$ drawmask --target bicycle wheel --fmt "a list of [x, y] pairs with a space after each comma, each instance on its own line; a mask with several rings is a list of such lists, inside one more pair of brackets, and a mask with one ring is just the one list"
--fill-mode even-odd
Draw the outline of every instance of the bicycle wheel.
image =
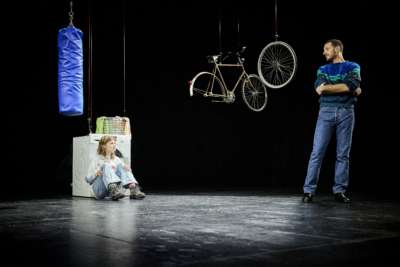
[[266, 106], [267, 102], [267, 92], [266, 87], [258, 75], [252, 74], [248, 76], [249, 78], [244, 80], [242, 84], [242, 95], [243, 99], [247, 106], [250, 110], [258, 112], [263, 110]]
[[[213, 97], [217, 97], [224, 98], [226, 97], [226, 93], [224, 88], [219, 78], [218, 77], [213, 77], [213, 76], [212, 73], [204, 72], [200, 72], [202, 73], [197, 74], [189, 84], [190, 84], [190, 94], [192, 97], [194, 91], [201, 94], [206, 97], [208, 96]], [[213, 82], [213, 78], [214, 78], [214, 84]]]
[[297, 70], [297, 58], [295, 53], [293, 49], [287, 44], [283, 42], [277, 41], [279, 42], [273, 42], [267, 45], [262, 51], [259, 57], [258, 64], [258, 71], [259, 75], [264, 83], [269, 87], [274, 89], [278, 89], [283, 87], [290, 83], [293, 79]]

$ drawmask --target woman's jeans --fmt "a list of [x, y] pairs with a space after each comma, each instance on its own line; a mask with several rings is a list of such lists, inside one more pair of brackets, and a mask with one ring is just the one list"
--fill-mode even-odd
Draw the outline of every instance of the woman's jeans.
[[337, 143], [336, 154], [337, 158], [335, 168], [335, 183], [333, 187], [333, 192], [336, 193], [345, 192], [347, 188], [349, 179], [349, 157], [353, 132], [355, 121], [354, 110], [353, 108], [331, 107], [322, 107], [320, 110], [314, 137], [313, 150], [310, 159], [305, 183], [303, 189], [305, 193], [315, 194], [319, 177], [320, 170], [324, 155], [334, 130], [336, 130]]
[[92, 186], [93, 192], [96, 198], [101, 199], [111, 195], [110, 191], [108, 189], [108, 185], [111, 183], [115, 183], [126, 188], [127, 188], [130, 183], [134, 183], [137, 184], [137, 182], [133, 175], [131, 171], [128, 171], [122, 168], [122, 167], [126, 165], [125, 163], [121, 163], [117, 165], [115, 173], [114, 171], [109, 163], [104, 163], [100, 169], [103, 173], [103, 176], [99, 176], [95, 181]]

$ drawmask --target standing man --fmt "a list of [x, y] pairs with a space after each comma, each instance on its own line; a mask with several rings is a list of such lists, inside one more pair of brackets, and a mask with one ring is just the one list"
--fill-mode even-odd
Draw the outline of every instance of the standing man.
[[348, 186], [349, 174], [349, 157], [352, 137], [355, 120], [354, 111], [354, 106], [357, 101], [356, 96], [361, 95], [360, 82], [360, 66], [353, 62], [345, 61], [343, 57], [343, 45], [341, 41], [334, 39], [325, 42], [323, 54], [330, 63], [319, 68], [315, 85], [316, 92], [320, 95], [320, 109], [314, 138], [313, 149], [310, 159], [305, 183], [303, 188], [304, 194], [302, 201], [306, 203], [312, 202], [317, 186], [321, 166], [325, 152], [332, 135], [333, 131], [336, 131], [337, 143], [337, 158], [335, 168], [335, 176], [333, 190], [335, 201], [338, 202], [349, 203], [350, 201], [344, 194]]

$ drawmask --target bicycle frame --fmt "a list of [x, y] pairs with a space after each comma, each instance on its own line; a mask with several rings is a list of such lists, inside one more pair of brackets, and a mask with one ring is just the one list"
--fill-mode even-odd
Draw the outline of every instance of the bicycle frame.
[[192, 83], [190, 87], [190, 95], [193, 96], [193, 86], [196, 79], [196, 78], [202, 74], [208, 74], [212, 75], [213, 78], [211, 84], [211, 88], [209, 92], [209, 88], [210, 84], [208, 86], [205, 94], [204, 95], [205, 97], [209, 96], [213, 97], [217, 97], [224, 98], [224, 96], [220, 95], [214, 95], [212, 92], [215, 80], [217, 70], [222, 83], [223, 89], [224, 91], [225, 89], [225, 93], [229, 92], [224, 80], [222, 74], [220, 70], [220, 67], [242, 67], [243, 71], [231, 92], [234, 93], [235, 89], [244, 75], [251, 84], [249, 77], [244, 68], [243, 63], [229, 64], [215, 63], [212, 73], [208, 72], [201, 72], [194, 77], [192, 81]]
[[228, 67], [242, 67], [243, 72], [242, 73], [239, 77], [239, 78], [232, 91], [233, 94], [237, 86], [244, 75], [248, 78], [248, 74], [246, 72], [242, 63], [241, 64], [237, 63], [238, 64], [215, 64], [214, 70], [213, 73], [214, 77], [215, 75], [215, 70], [218, 70], [219, 75], [223, 84], [225, 90], [228, 91], [228, 90], [223, 78], [219, 67], [227, 66]]

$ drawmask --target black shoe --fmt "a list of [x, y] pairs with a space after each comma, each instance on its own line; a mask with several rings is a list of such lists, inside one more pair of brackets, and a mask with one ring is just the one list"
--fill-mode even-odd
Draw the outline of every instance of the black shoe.
[[304, 195], [302, 199], [303, 204], [304, 203], [308, 203], [312, 202], [313, 198], [313, 194], [309, 193], [304, 193]]
[[342, 192], [340, 193], [336, 193], [334, 194], [335, 200], [336, 202], [345, 203], [350, 203], [350, 201]]

